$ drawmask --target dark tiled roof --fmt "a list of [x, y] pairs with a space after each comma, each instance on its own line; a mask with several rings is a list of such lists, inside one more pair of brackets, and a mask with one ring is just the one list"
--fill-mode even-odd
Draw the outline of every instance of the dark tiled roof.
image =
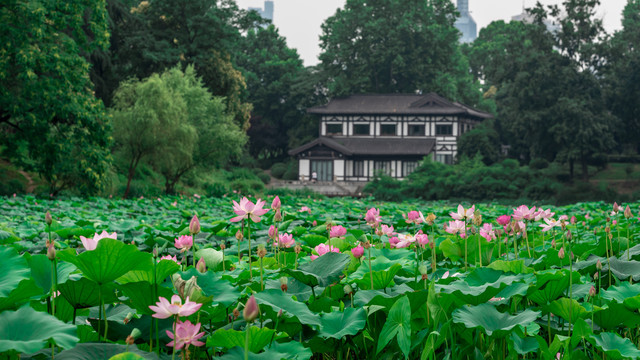
[[295, 155], [319, 145], [324, 145], [345, 155], [414, 155], [419, 156], [428, 155], [433, 149], [435, 145], [435, 139], [429, 138], [423, 138], [419, 139], [413, 138], [355, 138], [351, 137], [347, 138], [338, 138], [321, 137], [288, 152], [291, 155]]
[[431, 115], [466, 115], [481, 118], [490, 118], [494, 117], [490, 114], [456, 102], [451, 102], [444, 98], [434, 93], [430, 93], [425, 95], [407, 94], [388, 94], [354, 95], [342, 98], [335, 98], [330, 100], [328, 104], [314, 107], [307, 109], [308, 113], [319, 114], [388, 114]]

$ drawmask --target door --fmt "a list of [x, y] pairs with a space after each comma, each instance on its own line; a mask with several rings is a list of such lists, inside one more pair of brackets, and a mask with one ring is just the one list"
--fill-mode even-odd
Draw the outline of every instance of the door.
[[317, 175], [317, 181], [328, 182], [333, 182], [333, 160], [311, 160], [311, 174], [313, 180], [313, 173], [315, 172]]

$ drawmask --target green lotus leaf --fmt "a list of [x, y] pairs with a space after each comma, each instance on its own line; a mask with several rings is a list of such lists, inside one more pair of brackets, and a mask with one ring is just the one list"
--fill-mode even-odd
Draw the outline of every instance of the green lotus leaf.
[[[206, 345], [208, 347], [222, 347], [220, 348], [230, 349], [237, 346], [244, 349], [245, 347], [246, 332], [230, 329], [219, 329], [207, 338]], [[275, 333], [275, 330], [267, 328], [260, 328], [256, 326], [250, 326], [249, 331], [249, 351], [256, 353], [260, 351], [270, 343]]]
[[330, 338], [341, 339], [348, 335], [355, 335], [366, 326], [367, 315], [365, 310], [361, 308], [356, 309], [352, 308], [347, 308], [342, 312], [336, 311], [326, 314], [321, 317], [321, 322], [319, 335], [326, 338]]
[[633, 311], [628, 310], [625, 305], [614, 302], [610, 302], [606, 308], [594, 310], [594, 322], [605, 329], [614, 329], [622, 324], [627, 327], [634, 328], [638, 325], [640, 325], [640, 315]]
[[294, 300], [288, 295], [277, 289], [269, 289], [255, 294], [255, 298], [258, 304], [269, 306], [275, 311], [283, 310], [283, 313], [291, 316], [295, 316], [302, 324], [318, 326], [321, 326], [320, 316], [310, 311], [305, 304]]
[[589, 314], [587, 310], [579, 303], [574, 299], [562, 298], [552, 302], [547, 306], [544, 307], [546, 312], [549, 312], [561, 317], [566, 321], [570, 321], [571, 323], [575, 323], [578, 319], [585, 318]]
[[237, 288], [237, 287], [231, 285], [227, 280], [223, 279], [216, 273], [209, 271], [203, 274], [199, 272], [194, 268], [190, 268], [188, 271], [180, 273], [181, 279], [188, 281], [192, 276], [196, 276], [198, 285], [202, 290], [204, 296], [208, 297], [212, 297], [213, 305], [222, 304], [225, 308], [236, 302], [241, 295]]
[[86, 278], [83, 277], [77, 280], [70, 279], [58, 286], [58, 289], [64, 298], [76, 309], [87, 308], [100, 305], [100, 291], [102, 291], [102, 296], [105, 303], [110, 303], [118, 300], [115, 294], [115, 287], [111, 284], [106, 284], [100, 290], [100, 287], [97, 283]]
[[14, 350], [20, 353], [33, 353], [45, 347], [51, 341], [63, 348], [72, 348], [78, 341], [75, 326], [66, 324], [52, 316], [46, 313], [38, 312], [29, 307], [24, 307], [16, 311], [6, 311], [0, 314], [0, 353], [9, 350]]
[[180, 270], [180, 266], [171, 260], [164, 259], [157, 262], [155, 268], [156, 275], [154, 279], [154, 266], [152, 262], [146, 265], [147, 270], [132, 270], [117, 279], [117, 282], [123, 284], [133, 282], [138, 282], [145, 281], [154, 284], [154, 283], [161, 284], [170, 276]]
[[[313, 354], [311, 350], [305, 347], [300, 343], [296, 341], [292, 341], [281, 343], [274, 342], [266, 350], [258, 354], [251, 352], [248, 355], [249, 360], [271, 360], [275, 359], [294, 360], [309, 360]], [[240, 360], [244, 359], [244, 348], [239, 347], [235, 347], [231, 349], [224, 355], [220, 357], [215, 357], [212, 359], [221, 360]]]
[[397, 338], [398, 344], [406, 359], [408, 357], [411, 347], [411, 335], [412, 331], [411, 326], [411, 309], [408, 297], [404, 296], [397, 301], [392, 307], [379, 336], [376, 354], [380, 353], [394, 337]]
[[632, 284], [628, 282], [623, 282], [618, 285], [611, 286], [606, 290], [602, 291], [601, 294], [602, 298], [606, 300], [614, 300], [620, 303], [624, 303], [628, 298], [632, 298], [636, 296], [640, 295], [640, 284]]
[[77, 345], [75, 348], [63, 351], [55, 355], [55, 360], [86, 360], [109, 359], [120, 354], [132, 353], [146, 360], [158, 360], [158, 356], [154, 353], [145, 352], [140, 350], [134, 345], [129, 346], [116, 344], [92, 343], [83, 343]]
[[435, 288], [444, 293], [453, 294], [463, 303], [476, 305], [484, 303], [498, 294], [503, 289], [515, 282], [525, 281], [531, 277], [531, 275], [509, 275], [497, 270], [486, 268], [476, 268], [464, 279], [457, 280], [449, 284], [437, 284]]
[[624, 359], [628, 358], [635, 359], [640, 358], [640, 351], [633, 342], [627, 338], [623, 338], [616, 333], [603, 332], [598, 335], [594, 335], [591, 337], [595, 342], [596, 346], [606, 353], [607, 358], [616, 359]]
[[294, 278], [305, 284], [313, 287], [318, 286], [326, 287], [338, 279], [341, 274], [350, 261], [350, 256], [346, 254], [331, 252], [329, 252], [308, 263], [300, 265], [297, 270], [291, 269], [286, 269], [285, 271]]
[[141, 356], [131, 352], [125, 352], [127, 353], [122, 353], [114, 356], [109, 359], [110, 360], [140, 360], [140, 359], [144, 360], [144, 357]]
[[16, 289], [21, 281], [29, 278], [29, 269], [26, 260], [21, 256], [12, 248], [3, 246], [4, 247], [0, 247], [0, 267], [0, 298], [6, 297], [15, 289]]
[[504, 313], [499, 312], [493, 305], [487, 304], [481, 304], [476, 306], [465, 306], [453, 312], [453, 318], [454, 322], [463, 324], [469, 328], [482, 328], [487, 335], [491, 336], [495, 333], [496, 337], [503, 337], [517, 325], [526, 326], [537, 319], [541, 312], [535, 312], [530, 310], [526, 310], [514, 316]]
[[127, 245], [118, 240], [108, 238], [104, 238], [98, 242], [96, 249], [91, 251], [85, 251], [77, 256], [74, 252], [59, 251], [58, 255], [60, 259], [67, 261], [77, 266], [86, 277], [101, 285], [111, 282], [115, 280], [133, 269], [146, 270], [151, 266], [151, 253], [140, 252], [135, 245]]
[[[359, 288], [368, 290], [379, 289], [383, 289], [389, 287], [395, 276], [402, 268], [402, 267], [399, 263], [390, 261], [390, 260], [384, 257], [379, 257], [371, 262], [371, 266], [372, 272], [369, 271], [369, 261], [363, 261], [356, 271], [349, 276], [348, 279], [355, 280], [359, 287]], [[373, 276], [373, 289], [371, 289], [371, 276]]]
[[[615, 257], [611, 257], [609, 260], [611, 272], [619, 279], [624, 281], [632, 278], [634, 282], [640, 281], [640, 262], [633, 260], [628, 261], [624, 260], [620, 260]], [[605, 262], [603, 265], [603, 271], [609, 271], [609, 265]]]
[[545, 271], [540, 271], [535, 274], [536, 279], [535, 284], [535, 290], [528, 295], [528, 299], [533, 301], [540, 305], [544, 305], [549, 303], [556, 299], [565, 293], [565, 291], [569, 286], [569, 280], [568, 271], [560, 270], [547, 270]]
[[222, 269], [223, 255], [222, 251], [219, 251], [212, 248], [208, 248], [206, 249], [202, 249], [197, 251], [195, 255], [197, 259], [203, 258], [208, 269], [215, 270], [219, 268]]
[[[31, 275], [38, 285], [43, 289], [45, 293], [48, 293], [52, 286], [52, 263], [45, 255], [39, 254], [41, 255], [33, 255], [28, 261], [31, 268]], [[63, 283], [69, 278], [69, 274], [70, 274], [77, 269], [73, 264], [66, 262], [58, 262], [57, 267], [57, 278], [58, 284]]]
[[506, 273], [509, 272], [516, 274], [522, 274], [533, 273], [535, 270], [524, 265], [524, 260], [518, 260], [508, 261], [500, 260], [496, 260], [487, 265], [488, 268], [501, 271]]
[[38, 300], [42, 297], [43, 293], [42, 289], [39, 287], [33, 279], [26, 279], [21, 281], [18, 285], [18, 287], [11, 292], [8, 297], [4, 297], [0, 298], [0, 311], [10, 309], [15, 310], [19, 308], [30, 300], [34, 299], [38, 299]]
[[[138, 313], [143, 314], [152, 315], [153, 313], [149, 307], [150, 305], [154, 305], [159, 301], [159, 297], [163, 297], [170, 300], [173, 293], [170, 289], [160, 286], [157, 287], [157, 296], [154, 296], [154, 289], [153, 285], [145, 281], [140, 281], [142, 282], [129, 283], [118, 286], [129, 299], [130, 304]], [[196, 299], [189, 299], [192, 300]]]

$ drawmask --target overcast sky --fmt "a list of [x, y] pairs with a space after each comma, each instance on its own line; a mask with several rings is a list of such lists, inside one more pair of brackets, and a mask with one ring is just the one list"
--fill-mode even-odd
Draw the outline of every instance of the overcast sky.
[[[321, 25], [326, 18], [334, 14], [336, 9], [344, 6], [345, 0], [274, 0], [274, 23], [279, 29], [279, 33], [287, 39], [288, 46], [297, 50], [306, 65], [314, 65], [318, 63], [317, 57], [320, 52], [319, 43], [319, 37], [321, 33]], [[478, 31], [495, 20], [502, 20], [509, 21], [512, 16], [522, 12], [523, 0], [469, 0], [470, 11], [478, 26]], [[598, 14], [604, 21], [605, 28], [609, 34], [621, 27], [621, 14], [627, 0], [601, 0], [601, 4]], [[235, 0], [240, 8], [255, 7], [263, 8], [264, 0]], [[563, 0], [539, 0], [544, 4], [561, 4]], [[526, 6], [530, 7], [535, 4], [536, 0], [525, 0]]]

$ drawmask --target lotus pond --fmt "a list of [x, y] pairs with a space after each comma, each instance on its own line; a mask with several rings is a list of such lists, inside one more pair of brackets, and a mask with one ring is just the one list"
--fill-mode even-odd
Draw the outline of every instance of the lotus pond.
[[487, 204], [416, 203], [377, 203], [367, 200], [287, 198], [214, 199], [195, 197], [126, 200], [94, 199], [51, 200], [26, 197], [0, 198], [0, 359], [518, 359], [634, 359], [640, 357], [640, 279], [639, 204], [582, 203], [563, 207], [503, 206]]

